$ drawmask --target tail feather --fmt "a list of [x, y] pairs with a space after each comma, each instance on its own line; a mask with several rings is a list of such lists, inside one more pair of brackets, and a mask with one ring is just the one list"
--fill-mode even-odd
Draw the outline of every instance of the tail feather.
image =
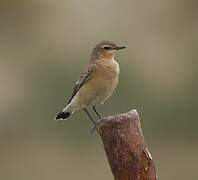
[[68, 118], [71, 114], [70, 112], [66, 112], [61, 111], [61, 112], [57, 114], [59, 115], [57, 115], [55, 120], [64, 119]]
[[74, 106], [70, 103], [60, 112], [59, 112], [55, 119], [57, 122], [60, 118], [60, 120], [63, 120], [67, 118], [76, 111], [75, 106]]

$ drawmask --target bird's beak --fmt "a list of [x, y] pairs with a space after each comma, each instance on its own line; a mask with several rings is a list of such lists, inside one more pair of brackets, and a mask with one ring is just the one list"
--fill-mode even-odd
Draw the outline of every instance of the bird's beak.
[[125, 46], [119, 46], [121, 47], [118, 46], [113, 49], [118, 50], [120, 50], [126, 48]]

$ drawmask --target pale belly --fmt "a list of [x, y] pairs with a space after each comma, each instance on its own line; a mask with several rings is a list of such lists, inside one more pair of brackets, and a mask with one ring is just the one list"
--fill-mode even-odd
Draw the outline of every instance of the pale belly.
[[113, 68], [108, 66], [102, 69], [101, 67], [88, 82], [84, 84], [76, 95], [75, 99], [75, 103], [78, 108], [85, 108], [89, 106], [96, 106], [100, 104], [102, 104], [111, 96], [117, 85], [119, 76], [119, 66], [116, 61], [116, 65], [112, 64], [117, 67], [115, 68], [114, 66]]
[[117, 85], [118, 81], [118, 77], [116, 77], [110, 82], [105, 82], [107, 83], [103, 86], [102, 91], [99, 87], [99, 90], [97, 94], [95, 99], [92, 100], [94, 101], [90, 104], [93, 106], [97, 106], [96, 105], [102, 104], [111, 96]]

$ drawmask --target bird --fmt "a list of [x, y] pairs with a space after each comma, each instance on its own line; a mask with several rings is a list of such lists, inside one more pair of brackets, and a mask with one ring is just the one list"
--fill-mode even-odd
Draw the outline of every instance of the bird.
[[118, 62], [114, 58], [116, 52], [127, 47], [123, 46], [118, 46], [116, 43], [108, 41], [102, 41], [97, 43], [93, 49], [88, 63], [83, 69], [79, 79], [76, 83], [74, 87], [73, 92], [66, 106], [63, 110], [59, 112], [55, 118], [56, 121], [61, 120], [65, 120], [71, 115], [77, 111], [82, 110], [86, 113], [94, 124], [96, 124], [96, 122], [89, 112], [88, 109], [90, 106], [99, 118], [102, 119], [96, 108], [99, 105], [103, 104], [112, 94], [116, 87], [118, 83], [120, 70]]

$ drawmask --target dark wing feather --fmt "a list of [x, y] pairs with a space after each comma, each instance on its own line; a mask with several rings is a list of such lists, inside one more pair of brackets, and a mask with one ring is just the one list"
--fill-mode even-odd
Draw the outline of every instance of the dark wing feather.
[[73, 98], [81, 87], [82, 87], [83, 84], [89, 80], [95, 66], [95, 64], [91, 63], [93, 64], [89, 64], [84, 67], [82, 71], [82, 73], [79, 79], [76, 83], [75, 87], [74, 87], [72, 95], [70, 99], [69, 100], [68, 105], [72, 100]]

